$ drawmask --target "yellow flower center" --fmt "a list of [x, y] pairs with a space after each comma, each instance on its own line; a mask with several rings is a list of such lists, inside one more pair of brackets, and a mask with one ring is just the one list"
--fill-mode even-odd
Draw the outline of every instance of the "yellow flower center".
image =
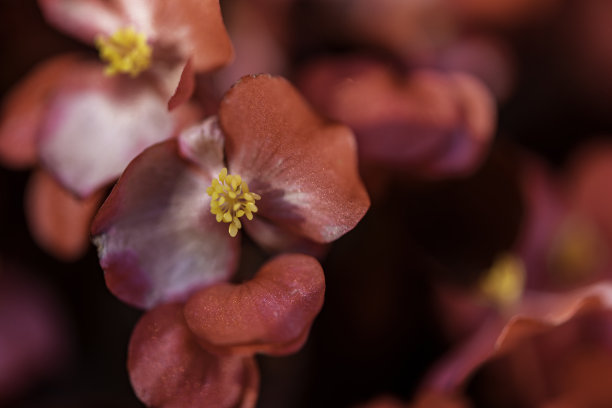
[[247, 183], [242, 180], [241, 176], [228, 174], [227, 168], [223, 168], [219, 174], [218, 179], [213, 179], [211, 185], [206, 190], [211, 199], [210, 207], [211, 213], [215, 215], [217, 222], [222, 222], [229, 223], [229, 233], [231, 237], [235, 237], [238, 231], [242, 226], [240, 218], [245, 215], [249, 221], [253, 219], [253, 215], [258, 209], [254, 201], [261, 199], [260, 195], [249, 191]]
[[482, 294], [496, 303], [503, 308], [510, 306], [517, 302], [521, 297], [524, 289], [525, 279], [525, 269], [523, 263], [517, 256], [510, 254], [505, 254], [497, 258], [486, 276], [480, 281], [480, 289]]
[[108, 63], [105, 70], [105, 74], [110, 75], [114, 75], [118, 73], [127, 73], [135, 77], [150, 66], [152, 52], [151, 47], [147, 44], [145, 34], [136, 32], [132, 27], [118, 29], [114, 34], [109, 37], [100, 36], [96, 38], [95, 44], [99, 51], [100, 58], [104, 61]]

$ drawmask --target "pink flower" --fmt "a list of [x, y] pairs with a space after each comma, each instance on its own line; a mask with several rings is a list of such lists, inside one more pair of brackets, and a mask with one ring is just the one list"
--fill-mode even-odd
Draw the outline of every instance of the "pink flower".
[[349, 129], [318, 117], [288, 82], [281, 78], [260, 75], [244, 77], [226, 94], [221, 103], [218, 116], [182, 133], [179, 137], [151, 147], [130, 164], [96, 217], [92, 230], [108, 286], [119, 298], [135, 306], [149, 308], [160, 303], [185, 299], [196, 289], [226, 280], [233, 274], [238, 256], [239, 240], [233, 237], [243, 225], [253, 239], [265, 248], [276, 250], [310, 247], [331, 242], [352, 229], [369, 208], [369, 199], [358, 175], [355, 141]]
[[[232, 48], [222, 22], [218, 2], [214, 0], [169, 2], [165, 1], [111, 1], [40, 0], [40, 5], [48, 21], [59, 28], [91, 45], [96, 44], [108, 66], [84, 56], [66, 55], [54, 58], [41, 65], [13, 90], [5, 101], [0, 124], [0, 159], [8, 166], [19, 168], [40, 164], [61, 186], [80, 199], [98, 201], [90, 198], [119, 176], [131, 159], [148, 146], [171, 137], [197, 114], [192, 107], [181, 105], [188, 100], [194, 88], [194, 74], [213, 70], [229, 62], [232, 56]], [[35, 238], [47, 249], [66, 259], [78, 256], [87, 239], [82, 234], [78, 244], [67, 246], [61, 243], [63, 238], [37, 222], [36, 215], [30, 217]], [[67, 203], [71, 211], [78, 208], [79, 218], [90, 221], [93, 206], [89, 202], [82, 205]], [[36, 201], [53, 201], [39, 191], [41, 184], [37, 182], [29, 191]], [[183, 107], [170, 113], [167, 108]], [[47, 219], [42, 224], [57, 223]]]

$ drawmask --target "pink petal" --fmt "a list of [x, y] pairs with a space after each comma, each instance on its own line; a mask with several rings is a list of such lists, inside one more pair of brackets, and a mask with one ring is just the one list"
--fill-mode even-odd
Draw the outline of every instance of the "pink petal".
[[101, 35], [110, 35], [118, 29], [127, 25], [117, 6], [115, 1], [93, 0], [38, 0], [41, 9], [46, 20], [52, 25], [68, 34], [77, 38], [89, 44], [93, 44], [96, 36]]
[[152, 10], [152, 24], [155, 31], [155, 38], [156, 46], [164, 47], [168, 46], [177, 47], [178, 54], [184, 62], [191, 58], [195, 72], [210, 71], [221, 67], [229, 63], [233, 57], [233, 49], [221, 15], [219, 0], [152, 0], [151, 4]]
[[37, 160], [37, 150], [36, 141], [40, 125], [44, 118], [48, 100], [56, 89], [59, 83], [66, 73], [71, 71], [75, 66], [79, 65], [78, 57], [71, 55], [66, 55], [49, 60], [40, 65], [15, 87], [5, 100], [0, 121], [0, 160], [7, 166], [18, 168], [34, 165]]
[[83, 200], [78, 199], [62, 187], [44, 171], [37, 171], [31, 177], [26, 191], [25, 206], [29, 227], [34, 238], [40, 246], [60, 259], [67, 261], [74, 260], [83, 255], [90, 245], [90, 238], [89, 234], [91, 222], [103, 199], [103, 192], [101, 191]]
[[378, 61], [356, 58], [323, 61], [303, 73], [302, 85], [316, 106], [334, 119], [345, 123], [355, 130], [358, 141], [360, 155], [364, 160], [401, 170], [406, 170], [431, 177], [446, 176], [450, 174], [471, 172], [482, 160], [494, 131], [495, 107], [491, 94], [479, 81], [465, 74], [446, 74], [433, 71], [415, 71], [405, 77]]
[[261, 268], [252, 280], [239, 285], [221, 284], [204, 289], [192, 296], [185, 308], [185, 317], [188, 325], [206, 348], [234, 354], [248, 355], [258, 352], [278, 355], [296, 352], [306, 341], [311, 324], [323, 305], [325, 287], [323, 270], [315, 259], [304, 255], [290, 254], [276, 257]]
[[230, 238], [225, 224], [217, 223], [209, 208], [210, 197], [205, 192], [213, 176], [181, 159], [177, 140], [173, 139], [149, 148], [129, 165], [95, 219], [92, 229], [109, 290], [122, 300], [138, 307], [150, 308], [159, 303], [186, 299], [194, 290], [227, 279], [235, 269], [239, 240]]
[[258, 372], [253, 359], [230, 356], [226, 357], [218, 357], [201, 348], [185, 323], [181, 304], [165, 304], [145, 314], [135, 328], [130, 341], [128, 353], [128, 369], [132, 385], [138, 398], [148, 406], [162, 408], [209, 407], [213, 408], [254, 407], [258, 391]]
[[358, 174], [355, 142], [351, 131], [343, 126], [327, 122], [313, 112], [296, 90], [283, 78], [261, 75], [242, 78], [225, 96], [220, 106], [219, 117], [221, 127], [226, 136], [226, 155], [230, 173], [241, 175], [248, 183], [251, 190], [263, 196], [258, 203], [261, 212], [255, 215], [320, 243], [331, 242], [353, 228], [369, 207], [369, 199]]
[[467, 74], [453, 73], [446, 76], [449, 95], [454, 102], [459, 115], [456, 129], [451, 132], [449, 142], [445, 151], [437, 160], [426, 166], [423, 172], [431, 176], [438, 177], [450, 174], [468, 174], [477, 168], [484, 158], [494, 133], [496, 122], [496, 111], [495, 102], [491, 93], [478, 79]]
[[[425, 86], [416, 81], [405, 84], [397, 78], [393, 77], [389, 68], [374, 60], [355, 57], [349, 58], [323, 60], [306, 68], [303, 72], [300, 83], [305, 94], [314, 105], [328, 116], [347, 124], [356, 132], [359, 148], [359, 154], [363, 159], [388, 165], [413, 168], [434, 158], [446, 143], [448, 137], [434, 125], [443, 126], [448, 122], [453, 110], [439, 87]], [[429, 107], [439, 101], [435, 111]]]
[[57, 91], [47, 107], [46, 119], [41, 129], [39, 144], [41, 162], [65, 186], [76, 194], [83, 197], [116, 179], [134, 157], [148, 146], [173, 135], [176, 125], [172, 116], [167, 112], [166, 103], [144, 79], [135, 80], [121, 76], [109, 77], [104, 75], [100, 64], [91, 62], [74, 69], [58, 87]]

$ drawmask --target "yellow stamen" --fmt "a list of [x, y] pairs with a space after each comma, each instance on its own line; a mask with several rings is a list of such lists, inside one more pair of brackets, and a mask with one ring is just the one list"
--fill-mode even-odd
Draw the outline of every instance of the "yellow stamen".
[[480, 283], [480, 290], [483, 295], [494, 301], [501, 307], [507, 307], [512, 305], [518, 301], [521, 297], [524, 289], [525, 279], [525, 271], [523, 263], [517, 256], [510, 254], [504, 254], [497, 258], [490, 270]]
[[262, 198], [259, 195], [250, 191], [247, 185], [239, 175], [232, 175], [228, 174], [227, 169], [223, 168], [219, 174], [218, 179], [213, 179], [211, 185], [207, 189], [207, 193], [211, 198], [210, 208], [212, 214], [216, 216], [216, 222], [222, 222], [229, 223], [229, 232], [230, 236], [235, 237], [242, 224], [239, 218], [246, 215], [250, 221], [253, 217], [252, 213], [257, 213], [257, 207], [254, 202]]
[[601, 265], [605, 259], [605, 248], [602, 237], [596, 227], [585, 220], [573, 217], [563, 223], [552, 243], [548, 257], [548, 264], [552, 276], [556, 283], [565, 284], [575, 284], [588, 279]]
[[108, 64], [105, 69], [105, 74], [110, 75], [114, 75], [118, 73], [126, 73], [135, 77], [150, 66], [152, 52], [151, 47], [147, 44], [145, 35], [136, 31], [131, 27], [118, 29], [114, 34], [109, 37], [100, 36], [96, 38], [95, 44], [99, 51], [100, 58]]

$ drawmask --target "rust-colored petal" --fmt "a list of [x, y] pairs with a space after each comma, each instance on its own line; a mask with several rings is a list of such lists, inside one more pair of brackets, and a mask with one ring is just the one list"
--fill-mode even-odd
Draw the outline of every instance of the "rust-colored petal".
[[[106, 282], [111, 291], [122, 300], [138, 307], [149, 308], [161, 303], [186, 299], [192, 292], [204, 286], [225, 280], [233, 273], [237, 260], [239, 240], [230, 238], [225, 224], [217, 223], [209, 208], [210, 199], [206, 192], [213, 175], [181, 157], [178, 139], [173, 139], [150, 147], [134, 160], [128, 167], [95, 218], [92, 230], [99, 252], [100, 262], [105, 271]], [[189, 143], [182, 143], [181, 148], [189, 148]], [[210, 164], [215, 168], [219, 168], [220, 162]], [[206, 136], [196, 128], [196, 134]]]
[[187, 326], [182, 313], [183, 304], [166, 304], [156, 308], [144, 315], [135, 328], [130, 341], [128, 352], [128, 369], [132, 385], [138, 398], [148, 406], [159, 408], [187, 408], [204, 407], [217, 408], [254, 407], [257, 398], [259, 378], [258, 370], [252, 358], [232, 356], [219, 357], [201, 348], [196, 339]]
[[369, 207], [369, 198], [358, 174], [355, 142], [351, 131], [346, 127], [326, 121], [317, 115], [294, 88], [283, 78], [261, 75], [244, 77], [225, 95], [219, 110], [220, 125], [226, 137], [226, 157], [230, 173], [241, 175], [251, 190], [261, 195], [262, 199], [257, 204], [261, 210], [255, 215], [320, 243], [331, 242], [353, 228]]
[[44, 62], [35, 69], [21, 82], [16, 86], [5, 100], [0, 121], [0, 159], [4, 165], [16, 168], [20, 168], [33, 165], [37, 160], [37, 147], [36, 142], [40, 125], [46, 114], [45, 110], [48, 100], [65, 74], [70, 72], [73, 67], [79, 63], [78, 57], [73, 55], [65, 55]]
[[198, 72], [209, 71], [219, 68], [229, 63], [233, 57], [233, 49], [221, 15], [219, 0], [152, 0], [151, 4], [152, 10], [152, 22], [155, 32], [154, 37], [160, 46], [172, 46], [177, 47], [178, 54], [186, 61], [191, 58], [194, 71]]
[[277, 355], [292, 353], [298, 350], [306, 341], [311, 324], [323, 305], [325, 284], [322, 268], [314, 258], [305, 255], [290, 254], [276, 257], [261, 268], [252, 280], [239, 285], [227, 284], [220, 284], [202, 290], [194, 295], [186, 304], [185, 313], [187, 324], [205, 347], [225, 353], [249, 355], [258, 352]]
[[99, 191], [85, 199], [77, 198], [59, 184], [46, 172], [39, 170], [32, 175], [26, 191], [25, 208], [31, 233], [39, 245], [47, 251], [59, 258], [66, 261], [74, 260], [82, 256], [89, 247], [90, 243], [89, 233], [92, 220], [102, 201], [104, 192]]

